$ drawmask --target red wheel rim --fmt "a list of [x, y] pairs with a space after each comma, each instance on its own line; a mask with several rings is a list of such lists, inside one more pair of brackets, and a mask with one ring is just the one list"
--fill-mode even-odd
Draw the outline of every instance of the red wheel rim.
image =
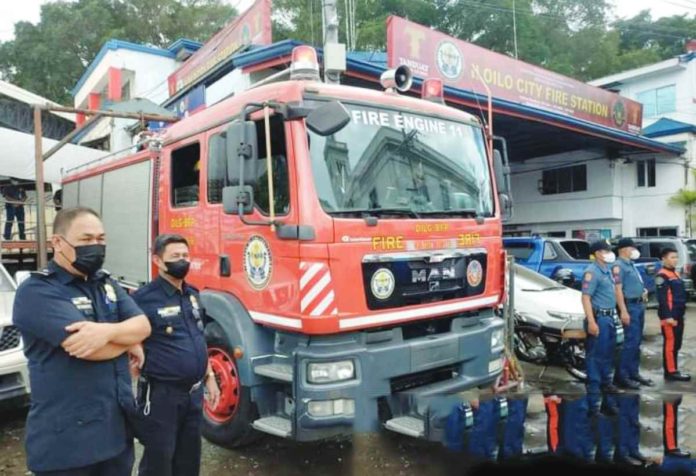
[[217, 406], [213, 408], [206, 401], [204, 404], [204, 411], [208, 419], [218, 423], [224, 423], [232, 419], [237, 412], [240, 395], [240, 384], [237, 369], [234, 360], [225, 350], [218, 348], [208, 348], [208, 358], [213, 372], [220, 390], [220, 398]]

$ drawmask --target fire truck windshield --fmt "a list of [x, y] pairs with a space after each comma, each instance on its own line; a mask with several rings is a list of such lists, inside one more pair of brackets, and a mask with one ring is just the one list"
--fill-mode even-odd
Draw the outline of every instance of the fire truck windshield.
[[468, 124], [396, 110], [346, 104], [352, 119], [345, 127], [333, 135], [324, 137], [309, 131], [310, 152], [315, 182], [322, 207], [328, 213], [335, 216], [360, 216], [364, 214], [400, 218], [492, 216], [493, 210], [491, 179], [486, 161], [484, 139], [481, 129]]

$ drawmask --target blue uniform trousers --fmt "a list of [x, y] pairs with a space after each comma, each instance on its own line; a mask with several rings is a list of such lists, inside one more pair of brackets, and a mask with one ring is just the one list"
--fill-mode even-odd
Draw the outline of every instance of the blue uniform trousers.
[[201, 437], [203, 394], [203, 387], [191, 392], [176, 385], [159, 381], [150, 381], [150, 411], [148, 415], [143, 415], [143, 401], [140, 402], [138, 437], [145, 448], [140, 464], [138, 475], [143, 476], [198, 476], [201, 457]]
[[[599, 405], [601, 392], [601, 387], [612, 383], [616, 345], [616, 329], [613, 317], [608, 315], [596, 315], [596, 321], [600, 331], [598, 336], [587, 335], [586, 346], [587, 391], [590, 405], [595, 407]], [[587, 321], [584, 328], [587, 329]]]
[[643, 303], [628, 303], [627, 307], [630, 317], [630, 322], [629, 326], [624, 326], [624, 342], [621, 349], [620, 360], [617, 370], [617, 380], [624, 380], [637, 377], [639, 373], [640, 357], [640, 348], [644, 327], [644, 323], [645, 309]]

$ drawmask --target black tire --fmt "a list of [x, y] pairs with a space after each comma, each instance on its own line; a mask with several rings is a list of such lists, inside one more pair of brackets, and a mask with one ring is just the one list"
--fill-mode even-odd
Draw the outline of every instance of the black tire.
[[[243, 386], [240, 381], [236, 393], [236, 407], [231, 418], [225, 421], [213, 419], [207, 407], [204, 411], [202, 434], [207, 440], [219, 446], [232, 449], [249, 445], [259, 440], [263, 435], [251, 426], [252, 422], [258, 418], [256, 406], [251, 400], [249, 387]], [[206, 337], [210, 356], [211, 349], [225, 351], [228, 356], [232, 356], [233, 344], [227, 341], [226, 335], [218, 323], [212, 322], [206, 326]], [[220, 382], [220, 375], [217, 380]]]

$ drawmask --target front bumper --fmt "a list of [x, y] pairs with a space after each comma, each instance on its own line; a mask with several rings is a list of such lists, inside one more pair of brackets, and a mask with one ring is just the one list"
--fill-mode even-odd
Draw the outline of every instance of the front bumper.
[[30, 391], [29, 377], [27, 363], [26, 359], [20, 346], [19, 348], [13, 350], [0, 353], [0, 401], [7, 400], [28, 395]]
[[[334, 436], [348, 436], [354, 432], [377, 431], [387, 417], [418, 411], [417, 404], [431, 397], [452, 394], [473, 388], [493, 385], [502, 369], [503, 344], [491, 349], [492, 331], [504, 328], [503, 320], [494, 316], [492, 310], [485, 310], [478, 316], [460, 316], [450, 320], [449, 331], [407, 339], [403, 327], [322, 338], [312, 337], [305, 345], [299, 344], [295, 349], [295, 374], [292, 405], [285, 404], [286, 415], [292, 422], [293, 438], [300, 441], [312, 441]], [[353, 359], [355, 366], [355, 379], [329, 384], [312, 384], [308, 382], [307, 371], [309, 362], [329, 362]], [[309, 413], [310, 401], [354, 400], [355, 413], [320, 417]], [[404, 405], [405, 401], [413, 403]]]

